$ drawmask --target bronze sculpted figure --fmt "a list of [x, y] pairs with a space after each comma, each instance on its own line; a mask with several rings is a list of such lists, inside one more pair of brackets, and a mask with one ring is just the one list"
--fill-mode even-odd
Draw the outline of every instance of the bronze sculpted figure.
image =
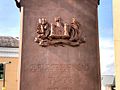
[[82, 36], [82, 31], [80, 29], [80, 23], [74, 18], [72, 18], [72, 21], [69, 26], [67, 23], [63, 23], [61, 18], [60, 17], [56, 17], [55, 20], [55, 22], [56, 24], [51, 23], [50, 25], [45, 18], [43, 18], [39, 19], [39, 21], [37, 27], [37, 31], [36, 31], [38, 35], [39, 36], [35, 37], [35, 42], [38, 43], [40, 44], [38, 45], [45, 47], [51, 45], [57, 46], [60, 45], [65, 46], [63, 45], [78, 46], [82, 43], [85, 43], [85, 37]]
[[45, 18], [41, 18], [40, 20], [39, 18], [39, 22], [37, 28], [37, 33], [39, 34], [38, 37], [42, 39], [44, 39], [48, 38], [48, 37], [50, 33], [49, 27], [49, 23], [47, 22]]

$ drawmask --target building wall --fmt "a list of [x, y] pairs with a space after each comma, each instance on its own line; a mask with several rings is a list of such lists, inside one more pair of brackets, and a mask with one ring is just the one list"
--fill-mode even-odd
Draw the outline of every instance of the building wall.
[[[7, 64], [6, 67], [6, 86], [7, 90], [17, 90], [18, 88], [18, 81], [17, 77], [18, 65], [18, 58], [16, 57], [17, 58], [13, 57], [8, 58], [0, 57], [0, 62], [7, 62], [11, 61], [11, 64]], [[2, 84], [3, 80], [0, 80], [0, 90], [1, 90], [2, 86]]]
[[119, 66], [120, 62], [120, 7], [119, 3], [120, 5], [120, 0], [113, 0], [113, 13], [114, 19], [113, 17], [114, 21], [114, 39], [115, 53], [115, 60], [116, 74], [116, 90], [120, 90], [120, 64]]

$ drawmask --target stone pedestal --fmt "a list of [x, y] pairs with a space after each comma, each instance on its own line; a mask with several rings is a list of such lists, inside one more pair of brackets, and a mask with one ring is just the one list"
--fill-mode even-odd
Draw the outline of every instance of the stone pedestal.
[[[22, 35], [21, 56], [21, 62], [20, 83], [20, 90], [100, 90], [100, 72], [99, 51], [98, 34], [98, 30], [97, 23], [98, 25], [97, 14], [97, 7], [98, 5], [97, 0], [21, 0], [21, 4], [23, 8], [21, 12], [23, 16], [22, 26]], [[65, 22], [69, 24], [70, 24], [73, 17], [77, 19], [80, 24], [80, 28], [83, 32], [82, 34], [85, 39], [85, 42], [77, 46], [61, 45], [56, 46], [52, 45], [45, 47], [39, 46], [36, 42], [35, 44], [34, 39], [37, 35], [36, 31], [37, 25], [39, 18], [46, 18], [50, 23], [54, 23], [54, 18], [58, 16], [60, 16], [63, 20]]]

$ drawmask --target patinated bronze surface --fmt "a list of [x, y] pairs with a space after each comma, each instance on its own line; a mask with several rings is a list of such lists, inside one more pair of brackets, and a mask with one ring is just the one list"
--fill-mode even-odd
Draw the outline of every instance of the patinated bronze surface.
[[[20, 90], [101, 90], [100, 87], [100, 72], [99, 51], [98, 34], [98, 30], [97, 23], [98, 25], [97, 16], [97, 12], [98, 0], [21, 0], [21, 6], [24, 7], [23, 10], [22, 42], [21, 51], [21, 63], [20, 86]], [[35, 41], [39, 43], [37, 43], [33, 42]], [[35, 37], [38, 38], [35, 40]], [[22, 8], [21, 11], [22, 13]]]
[[38, 23], [36, 32], [38, 33], [37, 38], [36, 36], [34, 41], [37, 43], [39, 43], [39, 45], [44, 47], [47, 46], [52, 45], [56, 46], [60, 45], [64, 46], [62, 45], [78, 46], [82, 43], [85, 43], [85, 37], [82, 36], [83, 33], [81, 29], [80, 31], [80, 23], [74, 18], [72, 18], [72, 20], [69, 26], [67, 23], [63, 23], [60, 17], [56, 17], [55, 20], [56, 24], [50, 23], [47, 22], [45, 18], [40, 18]]

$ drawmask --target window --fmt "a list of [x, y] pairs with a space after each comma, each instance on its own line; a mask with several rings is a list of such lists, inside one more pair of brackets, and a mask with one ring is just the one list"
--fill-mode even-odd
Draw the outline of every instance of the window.
[[0, 79], [3, 79], [3, 72], [4, 68], [3, 70], [3, 64], [0, 64]]

